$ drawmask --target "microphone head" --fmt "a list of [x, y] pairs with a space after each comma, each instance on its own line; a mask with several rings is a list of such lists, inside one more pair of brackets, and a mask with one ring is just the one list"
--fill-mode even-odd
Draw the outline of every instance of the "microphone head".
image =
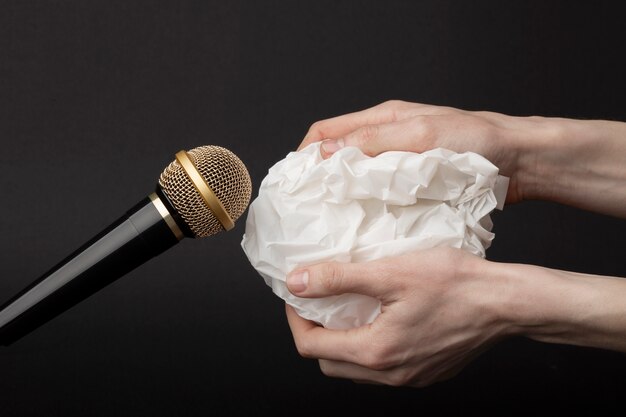
[[[160, 175], [159, 184], [162, 190], [195, 237], [202, 237], [209, 236], [228, 229], [224, 224], [223, 214], [220, 218], [220, 210], [223, 209], [232, 222], [236, 221], [246, 209], [250, 200], [252, 188], [250, 176], [245, 166], [237, 156], [225, 148], [210, 145], [198, 147], [186, 152], [182, 151], [177, 154], [177, 159], [170, 163]], [[219, 202], [217, 207], [210, 208], [207, 202], [203, 187], [202, 180], [212, 192]], [[195, 169], [195, 176], [199, 173], [200, 177], [195, 178], [189, 173]], [[189, 167], [189, 161], [193, 166]], [[217, 213], [212, 209], [217, 209]]]

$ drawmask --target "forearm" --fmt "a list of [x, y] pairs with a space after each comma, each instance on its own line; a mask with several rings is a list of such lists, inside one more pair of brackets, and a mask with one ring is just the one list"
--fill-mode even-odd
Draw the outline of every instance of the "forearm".
[[600, 120], [582, 120], [547, 118], [531, 118], [539, 134], [537, 138], [519, 138], [522, 150], [519, 154], [519, 177], [525, 198], [549, 200], [605, 214], [626, 218], [626, 123]]
[[602, 348], [626, 352], [626, 279], [622, 278], [581, 274], [526, 265], [489, 263], [487, 274], [499, 283], [493, 288], [499, 288], [497, 297], [492, 297], [496, 302], [498, 311], [507, 333], [521, 335], [540, 341]]

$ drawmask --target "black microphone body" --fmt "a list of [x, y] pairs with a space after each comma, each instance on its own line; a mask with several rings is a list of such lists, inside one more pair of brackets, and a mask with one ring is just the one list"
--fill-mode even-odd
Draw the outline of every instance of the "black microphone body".
[[157, 186], [157, 191], [141, 201], [124, 215], [3, 305], [0, 309], [0, 345], [7, 346], [116, 280], [130, 271], [178, 243], [184, 234], [189, 236], [189, 232], [183, 221], [176, 221], [177, 214], [164, 194]]
[[132, 208], [123, 216], [72, 254], [0, 307], [0, 345], [9, 345], [121, 277], [142, 264], [173, 246], [185, 237], [199, 238], [209, 236], [234, 227], [234, 223], [246, 209], [251, 196], [251, 181], [246, 167], [238, 157], [225, 148], [211, 145], [194, 148], [188, 152], [183, 150], [176, 153], [176, 159], [169, 164], [161, 174], [155, 191]]

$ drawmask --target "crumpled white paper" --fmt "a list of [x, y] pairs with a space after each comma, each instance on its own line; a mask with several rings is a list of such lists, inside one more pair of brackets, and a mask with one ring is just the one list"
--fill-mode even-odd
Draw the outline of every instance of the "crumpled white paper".
[[258, 196], [249, 207], [242, 247], [251, 263], [277, 295], [295, 308], [299, 315], [329, 328], [342, 329], [355, 327], [372, 322], [380, 312], [379, 300], [364, 295], [346, 294], [318, 299], [307, 299], [293, 296], [286, 287], [286, 275], [296, 267], [325, 261], [362, 262], [437, 246], [449, 246], [463, 249], [483, 257], [493, 238], [490, 212], [495, 208], [503, 209], [509, 179], [498, 175], [498, 168], [482, 156], [470, 152], [461, 154], [440, 148], [421, 153], [391, 151], [370, 158], [355, 147], [342, 148], [325, 161], [321, 157], [318, 142], [298, 152], [293, 152], [273, 166], [261, 184]]

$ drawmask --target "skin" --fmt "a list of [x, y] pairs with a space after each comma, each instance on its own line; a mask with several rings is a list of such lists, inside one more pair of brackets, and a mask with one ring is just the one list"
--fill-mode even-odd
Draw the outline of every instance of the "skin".
[[[359, 382], [420, 387], [453, 377], [478, 355], [503, 338], [518, 335], [540, 341], [626, 351], [626, 279], [556, 270], [530, 265], [495, 263], [454, 248], [435, 248], [364, 263], [321, 263], [294, 270], [287, 278], [288, 289], [298, 297], [315, 298], [346, 293], [358, 293], [377, 298], [382, 302], [382, 312], [371, 324], [348, 330], [330, 330], [302, 318], [287, 304], [286, 311], [297, 349], [303, 357], [317, 359], [323, 374]], [[390, 150], [421, 152], [440, 146], [457, 152], [472, 151], [484, 156], [500, 168], [500, 172], [510, 178], [507, 204], [532, 199], [549, 200], [612, 216], [626, 218], [626, 122], [535, 117], [515, 117], [498, 113], [465, 111], [460, 109], [399, 101], [389, 101], [368, 109], [317, 122], [311, 126], [299, 149], [322, 140], [321, 154], [325, 159], [342, 146], [356, 146], [371, 156]]]

